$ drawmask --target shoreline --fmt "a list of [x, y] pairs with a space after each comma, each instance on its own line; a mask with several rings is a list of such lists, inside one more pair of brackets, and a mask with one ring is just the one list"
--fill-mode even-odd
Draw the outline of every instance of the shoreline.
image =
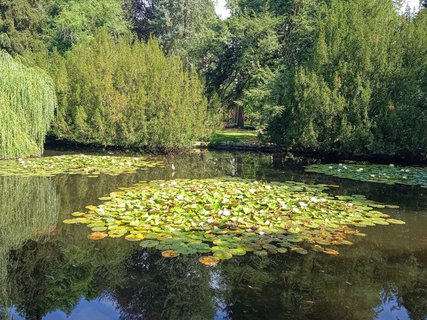
[[195, 149], [202, 150], [232, 152], [253, 152], [266, 153], [287, 156], [300, 157], [310, 159], [315, 159], [323, 163], [356, 162], [368, 162], [374, 164], [394, 164], [406, 166], [427, 166], [427, 153], [419, 152], [412, 152], [407, 150], [403, 150], [392, 153], [355, 153], [332, 151], [286, 149], [271, 143], [225, 142], [209, 143], [199, 142], [194, 144], [192, 148], [178, 150], [174, 150], [170, 152], [155, 152], [152, 150], [141, 148], [110, 146], [102, 146], [90, 144], [73, 143], [66, 141], [50, 140], [45, 145], [45, 150], [70, 151], [89, 151], [89, 150], [106, 152], [141, 153], [155, 155], [184, 153]]
[[198, 148], [210, 150], [223, 151], [237, 151], [258, 152], [280, 154], [320, 160], [322, 162], [328, 163], [351, 162], [368, 162], [374, 164], [396, 164], [406, 166], [417, 165], [415, 166], [427, 165], [427, 153], [417, 153], [406, 150], [403, 150], [392, 153], [355, 153], [332, 151], [308, 150], [295, 150], [282, 148], [274, 144], [249, 143], [239, 142], [226, 142], [222, 143], [209, 144], [202, 146], [198, 146]]

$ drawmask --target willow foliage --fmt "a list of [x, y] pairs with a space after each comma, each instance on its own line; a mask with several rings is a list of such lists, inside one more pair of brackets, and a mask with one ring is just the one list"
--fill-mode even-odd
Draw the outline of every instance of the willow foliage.
[[15, 60], [5, 52], [0, 52], [0, 158], [13, 158], [38, 154], [42, 153], [46, 134], [53, 119], [57, 103], [53, 80], [47, 74], [40, 69], [27, 67]]
[[196, 73], [185, 69], [177, 56], [165, 57], [156, 40], [150, 39], [147, 43], [125, 37], [116, 40], [104, 31], [90, 40], [77, 45], [63, 57], [57, 54], [53, 54], [51, 74], [56, 78], [59, 103], [58, 117], [53, 130], [57, 138], [79, 143], [111, 146], [134, 147], [168, 150], [188, 147], [195, 140], [202, 138], [211, 132], [213, 118], [208, 109], [208, 102], [204, 95], [204, 88]]

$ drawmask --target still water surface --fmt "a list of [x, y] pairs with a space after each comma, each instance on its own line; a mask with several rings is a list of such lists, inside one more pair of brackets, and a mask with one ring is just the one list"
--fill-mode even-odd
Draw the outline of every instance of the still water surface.
[[[362, 183], [314, 174], [304, 173], [302, 160], [250, 153], [203, 153], [161, 158], [168, 164], [166, 169], [156, 168], [130, 175], [102, 176], [96, 179], [80, 176], [32, 177], [0, 177], [0, 319], [130, 319], [216, 319], [277, 319], [366, 320], [370, 319], [393, 320], [427, 320], [427, 190], [415, 187]], [[248, 254], [222, 263], [216, 267], [208, 268], [199, 263], [196, 256], [183, 256], [167, 261], [156, 251], [148, 251], [122, 239], [110, 239], [94, 242], [87, 239], [88, 230], [85, 226], [65, 225], [60, 222], [69, 217], [71, 212], [83, 210], [86, 205], [100, 203], [98, 198], [143, 180], [220, 177], [231, 176], [277, 181], [295, 180], [310, 183], [323, 183], [339, 185], [330, 192], [343, 195], [362, 194], [375, 201], [400, 205], [400, 209], [386, 210], [390, 214], [405, 221], [407, 225], [379, 226], [361, 229], [368, 237], [351, 239], [355, 245], [339, 247], [340, 255], [333, 256], [312, 252], [304, 256], [294, 253], [274, 255], [264, 258]], [[170, 168], [172, 162], [176, 168], [175, 174]]]

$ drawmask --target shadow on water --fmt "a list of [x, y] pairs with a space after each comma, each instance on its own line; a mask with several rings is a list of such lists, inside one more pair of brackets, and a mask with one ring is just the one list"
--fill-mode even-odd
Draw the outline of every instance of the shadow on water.
[[[363, 183], [304, 173], [303, 162], [258, 154], [199, 153], [163, 158], [167, 169], [153, 169], [132, 175], [112, 176], [101, 176], [97, 179], [80, 176], [60, 176], [49, 178], [0, 178], [0, 275], [2, 319], [91, 319], [288, 319], [351, 320], [378, 319], [425, 320], [427, 314], [427, 189]], [[263, 258], [251, 255], [233, 258], [213, 268], [206, 268], [198, 262], [196, 256], [183, 256], [170, 260], [163, 259], [159, 252], [140, 249], [136, 244], [120, 239], [111, 239], [95, 242], [88, 241], [86, 227], [63, 225], [60, 221], [89, 204], [99, 204], [98, 198], [122, 187], [128, 187], [139, 181], [178, 178], [209, 178], [219, 176], [232, 176], [280, 181], [289, 180], [340, 185], [330, 191], [339, 194], [362, 194], [371, 199], [402, 206], [387, 212], [406, 221], [405, 226], [380, 226], [363, 229], [368, 237], [353, 239], [355, 245], [342, 248], [340, 256], [329, 256], [312, 252], [304, 256], [296, 254], [273, 255]]]

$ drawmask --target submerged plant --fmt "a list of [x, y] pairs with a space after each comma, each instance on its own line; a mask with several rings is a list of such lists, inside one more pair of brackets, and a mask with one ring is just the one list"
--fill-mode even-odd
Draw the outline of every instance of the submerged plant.
[[97, 156], [93, 155], [65, 155], [61, 156], [23, 159], [0, 161], [0, 176], [49, 176], [61, 174], [78, 174], [87, 175], [91, 177], [96, 177], [100, 174], [114, 175], [135, 173], [138, 169], [144, 169], [154, 167], [159, 167], [164, 166], [162, 162], [151, 160], [147, 158], [141, 157]]
[[393, 185], [394, 184], [398, 184], [418, 186], [425, 188], [427, 188], [427, 167], [399, 167], [392, 165], [355, 164], [320, 164], [318, 165], [311, 165], [306, 167], [306, 172], [320, 173], [341, 178], [349, 179], [366, 182], [374, 182]]
[[20, 157], [34, 155], [40, 155], [43, 151], [43, 145], [45, 140], [45, 136], [50, 127], [57, 104], [55, 89], [52, 79], [41, 69], [27, 67], [20, 63], [4, 52], [0, 51], [0, 153], [0, 159]]
[[274, 183], [270, 184], [238, 179], [207, 179], [201, 180], [152, 181], [138, 184], [131, 188], [111, 193], [109, 197], [100, 198], [106, 202], [98, 206], [87, 206], [88, 211], [72, 213], [75, 218], [64, 220], [68, 224], [86, 224], [93, 232], [102, 233], [111, 238], [125, 237], [128, 241], [139, 241], [141, 247], [162, 250], [164, 257], [174, 257], [180, 254], [211, 253], [214, 258], [203, 258], [199, 261], [207, 265], [214, 265], [219, 260], [231, 259], [233, 255], [243, 255], [249, 252], [262, 256], [272, 253], [283, 253], [291, 251], [306, 255], [308, 249], [335, 255], [339, 252], [324, 246], [345, 244], [350, 245], [347, 235], [364, 235], [350, 226], [361, 227], [404, 223], [372, 208], [385, 208], [385, 206], [368, 200], [362, 196], [344, 197], [334, 197], [326, 193], [327, 185], [310, 185], [296, 182]]

